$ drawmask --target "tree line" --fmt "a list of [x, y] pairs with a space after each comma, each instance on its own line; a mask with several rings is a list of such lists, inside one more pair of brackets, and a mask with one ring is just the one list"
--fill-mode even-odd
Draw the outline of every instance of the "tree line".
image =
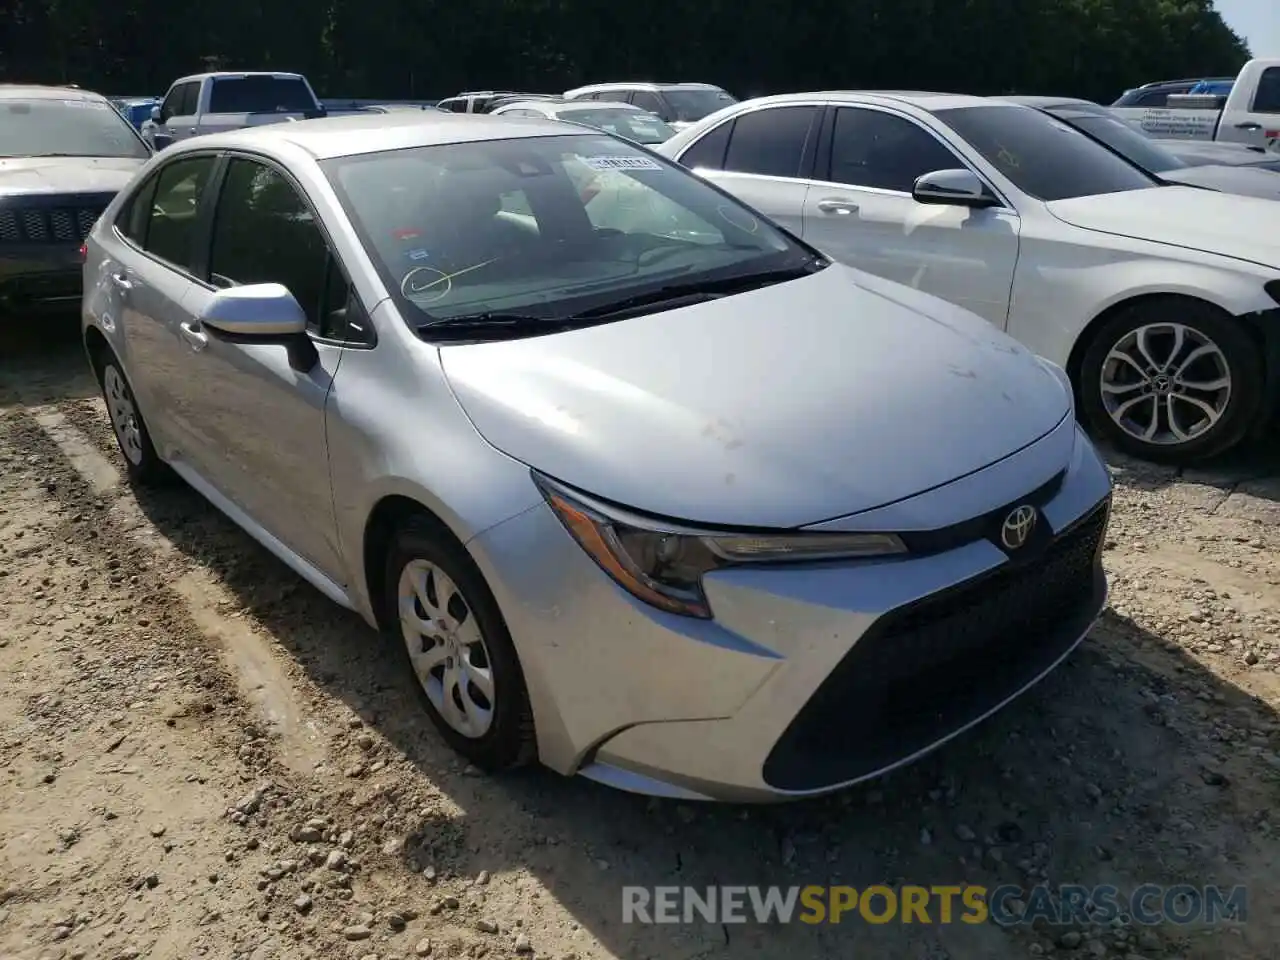
[[307, 74], [322, 97], [440, 98], [465, 89], [509, 89], [553, 92], [605, 79], [698, 80], [718, 83], [739, 97], [809, 89], [926, 89], [984, 94], [1014, 93], [1071, 95], [1109, 102], [1127, 87], [1156, 79], [1234, 74], [1250, 54], [1244, 42], [1224, 24], [1210, 0], [806, 0], [802, 4], [760, 0], [655, 0], [606, 3], [577, 0], [222, 0], [197, 4], [156, 0], [6, 0], [0, 7], [0, 82], [66, 83], [118, 95], [163, 93], [177, 76], [212, 68], [293, 70]]

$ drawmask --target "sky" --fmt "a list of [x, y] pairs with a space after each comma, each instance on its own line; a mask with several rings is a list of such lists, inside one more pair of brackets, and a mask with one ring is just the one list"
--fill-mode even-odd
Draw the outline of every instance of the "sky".
[[1280, 0], [1215, 0], [1215, 6], [1227, 24], [1246, 40], [1254, 57], [1263, 58], [1280, 58]]

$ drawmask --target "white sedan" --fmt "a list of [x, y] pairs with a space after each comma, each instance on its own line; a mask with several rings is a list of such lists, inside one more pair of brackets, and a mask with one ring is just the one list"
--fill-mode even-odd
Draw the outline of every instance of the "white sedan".
[[1280, 384], [1280, 203], [1161, 184], [1096, 142], [1044, 113], [1005, 102], [947, 94], [830, 92], [761, 98], [723, 109], [657, 147], [840, 261], [968, 307], [1068, 371], [1078, 390], [1081, 410], [1094, 428], [1123, 449], [1149, 459], [1184, 463], [1215, 455], [1235, 445], [1274, 416]]

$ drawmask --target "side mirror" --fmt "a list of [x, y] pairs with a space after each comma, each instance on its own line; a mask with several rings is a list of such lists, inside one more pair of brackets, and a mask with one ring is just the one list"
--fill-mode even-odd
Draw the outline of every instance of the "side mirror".
[[157, 105], [152, 107], [150, 113], [150, 119], [156, 123], [161, 123], [162, 111], [161, 107]]
[[919, 203], [964, 206], [974, 208], [983, 208], [999, 205], [997, 198], [990, 194], [982, 180], [969, 169], [945, 169], [927, 173], [916, 179], [911, 196]]
[[318, 352], [306, 332], [307, 318], [304, 310], [286, 287], [276, 282], [232, 287], [216, 291], [206, 304], [199, 317], [202, 327], [215, 337], [239, 343], [279, 343], [287, 346], [291, 368], [300, 372], [309, 372], [319, 360]]

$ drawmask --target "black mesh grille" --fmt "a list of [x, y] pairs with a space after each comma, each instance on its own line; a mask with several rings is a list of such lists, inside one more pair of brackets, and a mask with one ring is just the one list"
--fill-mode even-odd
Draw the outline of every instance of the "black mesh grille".
[[54, 206], [43, 205], [17, 209], [11, 207], [0, 210], [0, 242], [34, 244], [74, 244], [83, 242], [107, 204], [103, 203], [94, 205]]
[[1047, 544], [1039, 556], [1014, 564], [883, 616], [835, 668], [777, 742], [765, 765], [764, 778], [777, 789], [799, 790], [815, 789], [866, 776], [924, 749], [949, 733], [980, 717], [1045, 671], [1073, 644], [1097, 614], [1104, 588], [1099, 560], [1110, 500]]

